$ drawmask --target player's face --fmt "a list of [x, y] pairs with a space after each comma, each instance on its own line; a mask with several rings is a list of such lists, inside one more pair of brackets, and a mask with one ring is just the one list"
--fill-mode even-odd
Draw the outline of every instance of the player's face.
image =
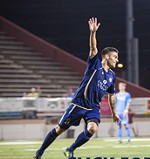
[[119, 86], [119, 91], [125, 91], [126, 87], [124, 84], [120, 83]]
[[118, 58], [118, 53], [116, 52], [110, 52], [108, 55], [108, 60], [107, 58], [108, 62], [108, 66], [111, 68], [115, 68], [116, 67], [116, 63], [119, 61]]

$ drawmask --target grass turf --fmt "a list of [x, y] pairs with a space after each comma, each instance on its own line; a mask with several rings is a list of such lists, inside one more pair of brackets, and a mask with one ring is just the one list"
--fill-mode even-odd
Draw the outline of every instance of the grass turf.
[[[78, 159], [79, 157], [82, 159], [93, 159], [97, 157], [102, 157], [102, 158], [106, 157], [108, 158], [113, 157], [116, 159], [120, 159], [123, 157], [127, 157], [130, 159], [136, 157], [140, 158], [141, 159], [145, 157], [150, 157], [150, 138], [141, 138], [133, 140], [129, 143], [126, 141], [124, 139], [122, 144], [117, 143], [117, 139], [104, 139], [94, 138], [90, 140], [90, 141], [79, 148], [75, 150], [75, 157]], [[11, 141], [1, 141], [0, 144], [0, 159], [33, 159], [35, 152], [39, 147], [41, 145], [41, 141]], [[66, 147], [70, 146], [74, 139], [57, 139], [45, 152], [42, 158], [43, 159], [65, 159], [65, 155], [64, 157], [63, 152], [64, 151]]]

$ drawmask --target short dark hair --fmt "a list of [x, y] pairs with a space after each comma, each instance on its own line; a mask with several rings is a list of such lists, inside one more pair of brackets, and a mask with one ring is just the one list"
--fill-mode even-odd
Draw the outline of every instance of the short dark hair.
[[116, 48], [112, 47], [107, 47], [103, 49], [101, 53], [101, 55], [102, 59], [105, 55], [111, 52], [114, 52], [119, 53], [119, 52]]

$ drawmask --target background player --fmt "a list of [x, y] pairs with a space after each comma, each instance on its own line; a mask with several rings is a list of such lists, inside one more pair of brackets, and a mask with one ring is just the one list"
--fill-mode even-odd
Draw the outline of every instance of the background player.
[[118, 123], [118, 134], [119, 142], [122, 143], [122, 125], [124, 125], [126, 130], [126, 134], [128, 139], [128, 143], [130, 140], [130, 130], [128, 124], [129, 120], [128, 122], [129, 118], [128, 120], [128, 112], [130, 105], [131, 100], [131, 96], [130, 93], [126, 92], [126, 84], [122, 82], [120, 82], [118, 86], [119, 90], [118, 94], [117, 92], [116, 95], [116, 103], [117, 107], [116, 109], [117, 113], [119, 116], [121, 120]]
[[[88, 141], [93, 135], [97, 131], [98, 125], [100, 122], [100, 105], [101, 99], [107, 91], [109, 93], [108, 97], [110, 105], [112, 112], [114, 122], [118, 122], [119, 118], [116, 112], [116, 104], [115, 87], [114, 85], [116, 77], [114, 73], [110, 68], [114, 68], [118, 60], [118, 50], [114, 48], [110, 47], [104, 49], [101, 54], [98, 54], [96, 38], [96, 33], [100, 25], [97, 21], [97, 18], [92, 18], [89, 20], [90, 38], [90, 51], [89, 56], [87, 62], [87, 67], [85, 72], [84, 77], [79, 87], [75, 93], [72, 100], [71, 104], [65, 112], [60, 121], [58, 125], [48, 133], [42, 145], [39, 150], [37, 150], [36, 154], [35, 159], [40, 159], [43, 154], [45, 150], [56, 138], [59, 135], [73, 125], [78, 126], [82, 118], [84, 119], [87, 124], [87, 129], [80, 133], [75, 141], [64, 153], [67, 158], [73, 157], [73, 153], [76, 148], [82, 145]], [[100, 58], [102, 57], [102, 63]]]

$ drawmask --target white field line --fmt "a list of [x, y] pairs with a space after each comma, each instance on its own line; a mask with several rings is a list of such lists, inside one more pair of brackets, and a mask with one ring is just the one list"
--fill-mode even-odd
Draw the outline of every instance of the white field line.
[[[11, 156], [11, 159], [21, 158], [20, 159], [22, 158], [25, 159], [25, 158], [28, 159], [33, 157], [30, 156]], [[1, 159], [10, 159], [10, 156], [2, 156], [4, 157], [0, 158]]]
[[[95, 149], [104, 148], [104, 146], [86, 146], [82, 147], [77, 148], [79, 149]], [[66, 150], [67, 147], [62, 147], [64, 148], [49, 148], [45, 151], [49, 150], [56, 151], [62, 150]], [[38, 149], [25, 149], [25, 151], [36, 151]]]
[[16, 141], [18, 142], [14, 141], [16, 142], [0, 142], [0, 145], [28, 145], [37, 144], [41, 144], [43, 142], [39, 142], [33, 141], [34, 142], [26, 141]]
[[[10, 141], [12, 142], [7, 141], [5, 142], [0, 142], [0, 145], [28, 145], [37, 144], [41, 144], [42, 142], [43, 141], [39, 142], [41, 141]], [[131, 137], [131, 142], [134, 141], [150, 141], [150, 138], [142, 138], [144, 139], [140, 138], [134, 138], [132, 139]], [[112, 142], [117, 141], [119, 140], [117, 138], [113, 139], [109, 138], [110, 139], [104, 139], [104, 140], [109, 142], [110, 141], [114, 141]], [[126, 141], [126, 139], [123, 139], [123, 141]], [[91, 147], [90, 145], [89, 148]], [[99, 147], [101, 147], [100, 145]]]
[[[131, 141], [150, 141], [150, 138], [131, 138]], [[109, 141], [107, 142], [111, 141], [115, 142], [113, 141], [118, 141], [118, 138], [114, 138], [110, 139], [112, 138], [106, 139], [108, 138], [104, 139], [104, 141]], [[123, 141], [124, 141], [128, 140], [124, 138]]]
[[129, 148], [127, 147], [133, 148], [146, 147], [150, 147], [150, 145], [127, 145], [129, 146], [125, 145], [119, 145], [121, 146], [117, 145], [112, 147], [117, 148]]
[[[123, 146], [111, 146], [114, 148], [130, 148], [128, 147], [133, 148], [146, 147], [150, 147], [150, 145], [125, 145], [127, 146], [121, 145]], [[105, 148], [105, 146], [86, 146], [78, 148], [79, 149], [98, 149]], [[47, 151], [51, 150], [52, 151], [58, 151], [67, 149], [64, 147], [62, 148], [50, 148], [45, 151]], [[25, 151], [35, 151], [38, 149], [25, 149]]]

